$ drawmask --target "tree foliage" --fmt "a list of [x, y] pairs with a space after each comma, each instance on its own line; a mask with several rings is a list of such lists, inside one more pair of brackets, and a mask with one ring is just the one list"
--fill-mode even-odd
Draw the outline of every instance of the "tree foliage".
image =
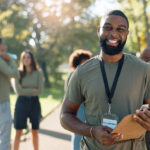
[[51, 0], [51, 4], [46, 4], [46, 0], [30, 0], [26, 1], [20, 0], [15, 0], [13, 3], [9, 0], [5, 0], [0, 8], [0, 25], [1, 29], [0, 34], [6, 41], [11, 52], [15, 52], [19, 56], [22, 51], [27, 48], [33, 50], [40, 65], [43, 71], [45, 77], [46, 85], [49, 86], [49, 73], [57, 81], [60, 77], [58, 73], [58, 66], [64, 62], [68, 62], [68, 57], [72, 51], [79, 48], [88, 49], [96, 53], [98, 45], [96, 31], [96, 27], [97, 25], [95, 19], [91, 18], [88, 13], [88, 8], [93, 1], [89, 0], [84, 1], [82, 0], [73, 0], [69, 2], [62, 0]]
[[127, 14], [130, 24], [130, 32], [128, 42], [128, 47], [129, 51], [133, 51], [134, 48], [134, 52], [138, 52], [145, 48], [146, 47], [150, 46], [150, 38], [149, 31], [150, 33], [149, 26], [149, 21], [150, 11], [148, 11], [148, 7], [150, 3], [149, 2], [148, 0], [117, 0], [121, 3], [123, 11]]
[[[26, 49], [31, 49], [34, 53], [43, 71], [47, 87], [50, 86], [49, 76], [53, 77], [55, 81], [61, 80], [61, 76], [58, 72], [58, 68], [63, 62], [68, 62], [68, 58], [72, 51], [79, 48], [91, 50], [95, 54], [99, 54], [99, 44], [97, 34], [97, 27], [99, 24], [100, 17], [92, 16], [89, 11], [89, 7], [94, 3], [94, 0], [29, 0], [0, 0], [0, 36], [2, 36], [8, 45], [9, 51], [15, 53], [19, 56], [22, 51]], [[139, 51], [145, 47], [150, 45], [149, 30], [149, 19], [150, 13], [148, 8], [150, 2], [145, 0], [117, 0], [123, 7], [121, 8], [127, 15], [129, 19], [130, 25], [130, 34], [128, 38], [127, 47], [128, 51], [135, 52]]]

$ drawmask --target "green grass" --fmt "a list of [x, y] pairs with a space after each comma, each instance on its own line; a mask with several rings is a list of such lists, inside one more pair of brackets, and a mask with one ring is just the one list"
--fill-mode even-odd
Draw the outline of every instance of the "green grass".
[[[40, 101], [42, 113], [43, 118], [45, 117], [53, 111], [61, 102], [63, 98], [64, 92], [63, 88], [63, 84], [59, 85], [54, 85], [56, 86], [52, 88], [48, 88], [44, 89], [43, 93], [40, 97]], [[14, 112], [16, 100], [17, 98], [16, 94], [13, 94], [13, 92], [10, 96], [10, 101], [11, 107], [12, 117], [14, 116]], [[13, 140], [15, 135], [15, 131], [14, 126], [12, 126], [12, 130], [11, 139]]]

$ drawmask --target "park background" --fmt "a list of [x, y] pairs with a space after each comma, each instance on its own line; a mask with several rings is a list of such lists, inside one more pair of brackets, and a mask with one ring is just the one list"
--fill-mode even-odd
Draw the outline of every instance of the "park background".
[[[99, 54], [99, 42], [97, 34], [97, 27], [103, 14], [112, 9], [122, 9], [128, 17], [130, 25], [129, 29], [130, 33], [125, 47], [125, 51], [135, 55], [137, 55], [145, 48], [150, 46], [150, 1], [146, 0], [0, 0], [0, 35], [5, 41], [8, 46], [8, 51], [14, 53], [18, 56], [17, 63], [18, 63], [20, 54], [23, 50], [28, 49], [32, 50], [43, 72], [45, 81], [45, 88], [40, 98], [42, 109], [42, 113], [43, 119], [51, 112], [62, 102], [64, 91], [63, 87], [66, 76], [69, 70], [68, 63], [68, 56], [76, 49], [86, 49], [91, 51], [95, 55]], [[11, 102], [12, 116], [13, 114], [16, 100], [16, 96], [12, 91], [11, 96]]]

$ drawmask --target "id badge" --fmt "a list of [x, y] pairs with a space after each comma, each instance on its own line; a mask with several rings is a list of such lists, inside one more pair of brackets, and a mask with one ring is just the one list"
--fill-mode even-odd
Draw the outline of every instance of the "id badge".
[[111, 104], [108, 104], [109, 108], [108, 106], [108, 113], [103, 114], [101, 120], [101, 122], [102, 126], [106, 126], [112, 129], [113, 129], [117, 126], [119, 119], [117, 115], [112, 113], [111, 112]]
[[103, 114], [101, 120], [101, 122], [102, 126], [106, 126], [112, 129], [113, 129], [117, 126], [118, 122], [118, 118], [116, 114], [106, 113], [107, 114]]

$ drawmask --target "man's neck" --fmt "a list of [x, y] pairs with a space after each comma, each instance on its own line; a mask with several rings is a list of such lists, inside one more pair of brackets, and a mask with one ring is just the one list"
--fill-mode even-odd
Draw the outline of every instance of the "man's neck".
[[109, 55], [105, 54], [102, 50], [100, 54], [100, 55], [103, 61], [106, 62], [111, 63], [115, 63], [119, 62], [119, 61], [122, 57], [123, 53], [122, 52], [118, 54], [114, 55]]

